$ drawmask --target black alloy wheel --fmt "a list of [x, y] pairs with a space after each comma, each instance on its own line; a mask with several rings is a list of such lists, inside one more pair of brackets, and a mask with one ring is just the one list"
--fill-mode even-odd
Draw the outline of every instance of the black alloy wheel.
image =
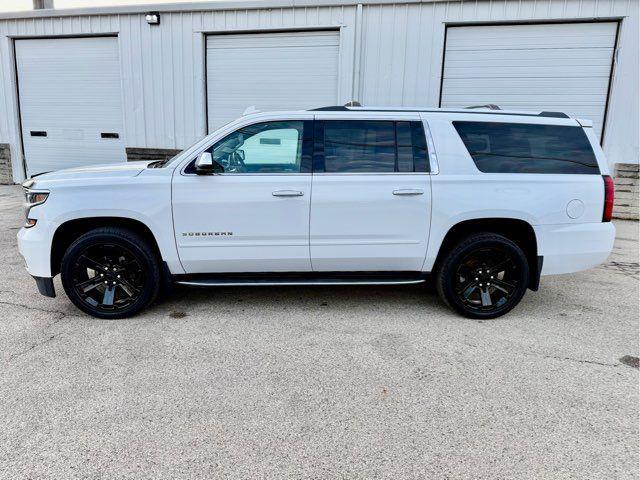
[[469, 318], [494, 318], [505, 314], [517, 305], [523, 296], [528, 285], [529, 271], [526, 256], [517, 244], [500, 235], [487, 233], [473, 235], [460, 243], [447, 255], [437, 277], [438, 292], [448, 305]]
[[63, 258], [61, 271], [64, 290], [76, 306], [87, 313], [100, 318], [123, 318], [133, 315], [151, 303], [156, 297], [160, 283], [158, 263], [151, 249], [145, 240], [133, 232], [124, 229], [108, 228], [100, 228], [84, 234], [69, 247]]

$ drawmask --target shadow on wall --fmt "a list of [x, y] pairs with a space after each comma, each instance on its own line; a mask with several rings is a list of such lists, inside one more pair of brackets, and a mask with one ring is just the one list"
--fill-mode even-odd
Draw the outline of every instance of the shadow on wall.
[[615, 190], [614, 209], [613, 214], [614, 218], [635, 220], [639, 220], [640, 216], [639, 207], [639, 188], [640, 184], [639, 180], [640, 164], [617, 164], [615, 170]]
[[12, 175], [11, 157], [11, 153], [9, 144], [4, 144], [0, 143], [0, 184], [6, 185], [14, 183]]

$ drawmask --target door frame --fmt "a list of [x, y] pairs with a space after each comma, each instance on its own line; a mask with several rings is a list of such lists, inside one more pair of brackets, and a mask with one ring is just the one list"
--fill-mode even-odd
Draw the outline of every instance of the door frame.
[[[27, 172], [27, 161], [25, 151], [22, 124], [22, 115], [20, 98], [19, 75], [17, 65], [16, 41], [23, 40], [42, 40], [94, 38], [109, 38], [114, 37], [117, 39], [119, 63], [120, 93], [121, 101], [124, 108], [124, 101], [122, 79], [120, 47], [119, 36], [118, 32], [104, 32], [106, 33], [46, 35], [15, 35], [7, 37], [11, 43], [10, 48], [10, 53], [13, 58], [9, 63], [12, 67], [13, 71], [11, 76], [15, 84], [14, 89], [16, 112], [16, 119], [18, 130], [18, 137], [19, 141], [16, 146], [20, 150], [16, 152], [21, 160], [22, 172], [25, 179], [28, 179]], [[125, 110], [123, 107], [122, 111], [123, 119], [122, 117], [123, 125], [125, 125]], [[123, 140], [126, 144], [126, 131], [123, 131]]]
[[440, 82], [438, 98], [438, 107], [441, 108], [443, 89], [447, 42], [448, 28], [471, 26], [507, 26], [530, 25], [569, 24], [616, 23], [616, 32], [614, 42], [613, 50], [603, 117], [603, 125], [600, 140], [600, 145], [603, 146], [605, 137], [610, 99], [612, 91], [617, 52], [619, 47], [619, 41], [621, 25], [624, 17], [602, 17], [593, 19], [560, 19], [546, 20], [500, 21], [454, 22], [444, 22], [443, 48], [442, 50]]

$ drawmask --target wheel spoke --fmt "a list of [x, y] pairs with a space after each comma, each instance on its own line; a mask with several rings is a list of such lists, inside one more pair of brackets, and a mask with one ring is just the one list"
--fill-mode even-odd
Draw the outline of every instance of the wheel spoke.
[[103, 297], [102, 301], [102, 305], [113, 306], [114, 302], [115, 292], [115, 285], [111, 285], [106, 287]]
[[125, 292], [129, 297], [131, 297], [137, 294], [138, 294], [139, 290], [127, 281], [121, 278], [119, 281], [119, 285]]
[[508, 295], [512, 295], [510, 294], [515, 290], [516, 286], [515, 285], [500, 279], [494, 278], [492, 281], [492, 285], [493, 285], [499, 290], [503, 292]]
[[85, 293], [86, 293], [92, 290], [102, 283], [101, 277], [95, 276], [77, 284], [76, 283], [76, 288], [81, 291]]
[[506, 258], [495, 265], [490, 267], [491, 271], [497, 274], [501, 272], [506, 270], [506, 266], [507, 268], [512, 262], [511, 258], [507, 256]]
[[484, 307], [491, 306], [492, 304], [491, 296], [490, 295], [488, 287], [483, 289], [481, 289], [481, 296], [482, 306]]
[[466, 299], [470, 298], [469, 297], [478, 286], [476, 281], [471, 281], [473, 282], [469, 282], [463, 289], [462, 292], [462, 296]]
[[81, 255], [78, 260], [78, 264], [90, 269], [98, 272], [105, 273], [108, 271], [108, 268], [100, 263], [90, 258], [86, 255]]

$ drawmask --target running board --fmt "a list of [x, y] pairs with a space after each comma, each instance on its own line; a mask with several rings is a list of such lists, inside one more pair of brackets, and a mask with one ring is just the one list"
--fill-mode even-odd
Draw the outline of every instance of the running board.
[[255, 275], [245, 274], [210, 275], [183, 275], [174, 277], [174, 282], [179, 285], [202, 287], [243, 286], [287, 286], [310, 285], [400, 285], [424, 283], [426, 280], [424, 274], [399, 275], [395, 272], [388, 273], [384, 272], [380, 274], [373, 273], [369, 275], [344, 273], [324, 275], [315, 275], [311, 273], [303, 274], [284, 274], [280, 275], [274, 274]]

